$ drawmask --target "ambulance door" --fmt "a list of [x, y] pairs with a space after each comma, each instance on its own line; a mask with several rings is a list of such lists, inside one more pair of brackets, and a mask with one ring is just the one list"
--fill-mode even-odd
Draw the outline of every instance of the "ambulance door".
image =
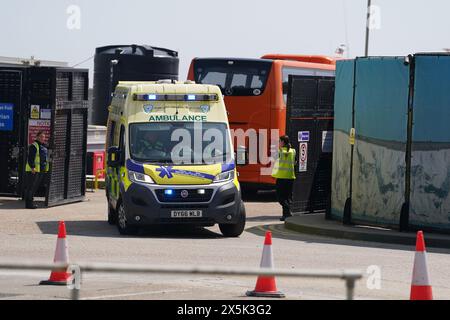
[[[118, 199], [118, 168], [113, 168], [115, 167], [108, 166], [107, 171], [107, 189], [109, 201], [115, 207], [116, 203]], [[108, 138], [107, 148], [118, 146], [119, 142], [119, 132], [116, 121], [111, 121], [110, 125], [109, 140]]]

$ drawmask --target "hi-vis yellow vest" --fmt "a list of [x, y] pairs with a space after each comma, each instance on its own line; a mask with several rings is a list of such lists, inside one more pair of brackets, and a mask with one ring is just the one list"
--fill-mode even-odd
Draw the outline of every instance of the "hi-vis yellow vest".
[[[36, 142], [35, 141], [32, 145], [36, 148], [36, 152], [34, 161], [35, 167], [36, 172], [40, 172], [40, 151], [39, 144]], [[27, 161], [26, 166], [26, 172], [31, 172], [32, 170]], [[47, 160], [47, 164], [46, 166], [45, 171], [46, 173], [49, 169], [49, 165]]]
[[289, 151], [284, 147], [279, 150], [279, 156], [275, 163], [272, 173], [272, 177], [279, 179], [296, 179], [295, 172], [295, 167], [296, 151], [291, 147]]

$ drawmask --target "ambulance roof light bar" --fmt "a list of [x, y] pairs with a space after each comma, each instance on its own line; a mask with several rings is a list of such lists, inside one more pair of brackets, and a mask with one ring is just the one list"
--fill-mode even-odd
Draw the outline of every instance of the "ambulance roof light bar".
[[151, 94], [134, 94], [134, 101], [172, 101], [189, 102], [193, 102], [200, 101], [198, 102], [209, 101], [218, 101], [219, 99], [218, 94], [155, 94], [149, 93]]

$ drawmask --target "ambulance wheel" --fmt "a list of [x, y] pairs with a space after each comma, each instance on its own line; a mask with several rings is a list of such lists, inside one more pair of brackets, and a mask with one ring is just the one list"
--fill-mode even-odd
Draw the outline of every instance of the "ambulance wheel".
[[219, 228], [223, 235], [223, 236], [233, 238], [239, 237], [243, 232], [245, 228], [246, 220], [246, 214], [245, 207], [243, 202], [241, 202], [240, 207], [240, 218], [237, 224], [219, 224]]
[[122, 202], [119, 202], [117, 208], [117, 224], [118, 230], [121, 235], [135, 235], [139, 232], [139, 228], [134, 226], [130, 226], [127, 221], [126, 214], [124, 206]]
[[111, 225], [115, 225], [117, 222], [117, 213], [109, 203], [108, 206], [108, 223]]

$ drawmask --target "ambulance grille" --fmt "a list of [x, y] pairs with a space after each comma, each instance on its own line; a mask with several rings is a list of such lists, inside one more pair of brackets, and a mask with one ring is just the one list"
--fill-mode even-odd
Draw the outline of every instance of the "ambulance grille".
[[[171, 203], [190, 202], [203, 203], [208, 202], [211, 200], [213, 193], [213, 189], [201, 189], [206, 191], [204, 194], [199, 194], [197, 189], [180, 189], [174, 190], [172, 195], [165, 195], [165, 189], [160, 189], [155, 191], [159, 201], [163, 203]], [[183, 191], [187, 191], [187, 196], [183, 197]]]

